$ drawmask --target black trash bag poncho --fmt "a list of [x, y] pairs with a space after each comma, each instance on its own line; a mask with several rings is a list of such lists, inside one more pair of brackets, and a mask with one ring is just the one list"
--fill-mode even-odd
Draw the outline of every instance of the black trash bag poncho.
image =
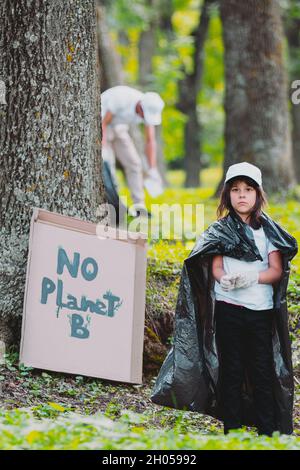
[[[219, 363], [215, 331], [214, 312], [215, 303], [214, 284], [212, 273], [212, 256], [219, 254], [246, 261], [262, 260], [250, 229], [235, 212], [231, 211], [227, 216], [211, 224], [201, 236], [183, 266], [175, 314], [175, 328], [173, 345], [160, 369], [151, 397], [153, 403], [175, 408], [201, 412], [222, 420], [222, 410], [220, 405], [218, 380], [219, 374]], [[291, 349], [288, 327], [288, 317], [286, 295], [290, 271], [290, 261], [296, 254], [298, 249], [296, 240], [266, 214], [262, 213], [261, 221], [265, 234], [273, 244], [282, 253], [283, 273], [281, 280], [274, 286], [274, 308], [273, 337], [274, 376], [273, 387], [275, 400], [277, 424], [280, 433], [291, 434], [293, 430], [292, 417], [294, 388]], [[243, 425], [255, 425], [255, 416], [254, 412], [251, 381], [246, 369], [242, 391]]]

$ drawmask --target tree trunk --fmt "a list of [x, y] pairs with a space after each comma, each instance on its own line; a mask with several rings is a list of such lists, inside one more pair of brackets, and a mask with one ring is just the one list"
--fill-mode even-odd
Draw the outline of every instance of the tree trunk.
[[106, 16], [106, 10], [99, 0], [98, 0], [96, 6], [97, 28], [97, 45], [98, 57], [102, 72], [101, 77], [101, 90], [103, 91], [117, 85], [123, 85], [125, 81], [121, 60], [115, 48], [107, 25]]
[[174, 34], [172, 22], [172, 16], [175, 10], [175, 5], [173, 1], [174, 0], [159, 0], [159, 27], [168, 38], [170, 40], [174, 38]]
[[201, 167], [201, 159], [200, 136], [200, 123], [197, 114], [197, 110], [196, 97], [192, 107], [188, 111], [188, 120], [185, 125], [184, 134], [185, 153], [184, 166], [185, 171], [186, 175], [185, 182], [185, 187], [199, 187], [199, 174]]
[[103, 203], [104, 192], [101, 174], [100, 133], [100, 95], [99, 78], [96, 72], [96, 33], [95, 8], [93, 0], [21, 0], [17, 1], [2, 0], [0, 8], [0, 78], [4, 81], [7, 91], [6, 99], [7, 105], [0, 105], [1, 118], [0, 137], [0, 196], [1, 202], [0, 227], [0, 340], [10, 343], [15, 340], [20, 331], [15, 329], [15, 323], [22, 314], [28, 244], [29, 225], [33, 206], [96, 222], [98, 205]]
[[300, 184], [300, 104], [296, 105], [292, 104], [291, 112], [292, 118], [292, 139], [293, 159], [295, 171], [295, 175], [297, 183]]
[[145, 5], [148, 11], [145, 29], [142, 30], [139, 37], [138, 50], [138, 71], [139, 75], [138, 79], [139, 83], [143, 90], [147, 91], [147, 88], [152, 85], [153, 81], [153, 66], [152, 62], [156, 47], [156, 31], [158, 26], [157, 22], [158, 16], [159, 2], [156, 0], [145, 0]]
[[[299, 54], [300, 48], [300, 18], [289, 17], [285, 19], [285, 26], [289, 47], [290, 74], [289, 79], [291, 85], [294, 80], [298, 80], [300, 76]], [[300, 105], [298, 105], [291, 103], [292, 136], [292, 148], [293, 160], [295, 171], [295, 176], [298, 183], [300, 183]], [[290, 85], [290, 90], [292, 89]]]
[[[294, 184], [291, 153], [291, 145], [287, 104], [287, 88], [283, 54], [283, 32], [280, 13], [280, 8], [277, 1], [263, 0], [250, 0], [243, 2], [236, 0], [221, 0], [221, 13], [225, 51], [225, 65], [226, 83], [225, 106], [226, 117], [225, 130], [225, 147], [224, 174], [230, 165], [237, 162], [246, 161], [257, 165], [261, 168], [263, 175], [263, 186], [268, 193], [281, 189], [285, 190]], [[218, 195], [223, 184], [224, 177], [217, 190]]]
[[180, 111], [187, 115], [187, 121], [185, 125], [184, 138], [184, 149], [185, 157], [184, 161], [186, 174], [185, 187], [197, 187], [199, 184], [199, 175], [201, 167], [201, 128], [197, 113], [197, 100], [199, 91], [201, 86], [203, 71], [203, 55], [204, 45], [208, 29], [210, 14], [210, 4], [212, 4], [212, 0], [204, 0], [198, 25], [192, 35], [194, 39], [193, 70], [192, 74], [187, 74], [179, 83], [179, 101], [177, 106]]
[[144, 91], [152, 84], [153, 80], [153, 66], [152, 62], [155, 51], [156, 46], [155, 33], [155, 25], [151, 22], [148, 30], [141, 32], [138, 45], [138, 53], [139, 75], [139, 83]]

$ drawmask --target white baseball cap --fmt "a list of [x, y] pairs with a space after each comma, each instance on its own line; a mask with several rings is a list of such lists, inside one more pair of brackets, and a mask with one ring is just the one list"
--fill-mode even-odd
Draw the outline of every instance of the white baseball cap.
[[157, 125], [161, 124], [161, 113], [164, 106], [164, 102], [158, 93], [152, 92], [146, 92], [140, 100], [144, 115], [144, 119], [146, 124], [153, 125]]
[[261, 170], [257, 167], [254, 165], [247, 162], [242, 162], [240, 163], [234, 164], [229, 167], [227, 171], [225, 179], [225, 183], [229, 180], [238, 176], [246, 176], [252, 179], [260, 186], [262, 185], [262, 177]]

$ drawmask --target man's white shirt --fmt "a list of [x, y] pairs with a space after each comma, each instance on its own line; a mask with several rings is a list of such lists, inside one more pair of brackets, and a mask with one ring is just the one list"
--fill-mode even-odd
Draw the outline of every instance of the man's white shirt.
[[121, 85], [110, 88], [101, 94], [101, 108], [102, 120], [108, 111], [112, 112], [113, 117], [110, 125], [114, 126], [120, 124], [139, 124], [145, 121], [144, 119], [136, 113], [136, 103], [143, 97], [143, 93], [131, 87]]

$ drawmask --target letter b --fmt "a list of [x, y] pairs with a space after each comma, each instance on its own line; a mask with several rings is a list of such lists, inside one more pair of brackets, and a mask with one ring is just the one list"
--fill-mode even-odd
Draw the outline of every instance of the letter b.
[[72, 314], [71, 319], [71, 336], [74, 337], [84, 339], [88, 338], [90, 333], [89, 333], [88, 329], [84, 326], [83, 327], [84, 320], [81, 315], [76, 314]]

